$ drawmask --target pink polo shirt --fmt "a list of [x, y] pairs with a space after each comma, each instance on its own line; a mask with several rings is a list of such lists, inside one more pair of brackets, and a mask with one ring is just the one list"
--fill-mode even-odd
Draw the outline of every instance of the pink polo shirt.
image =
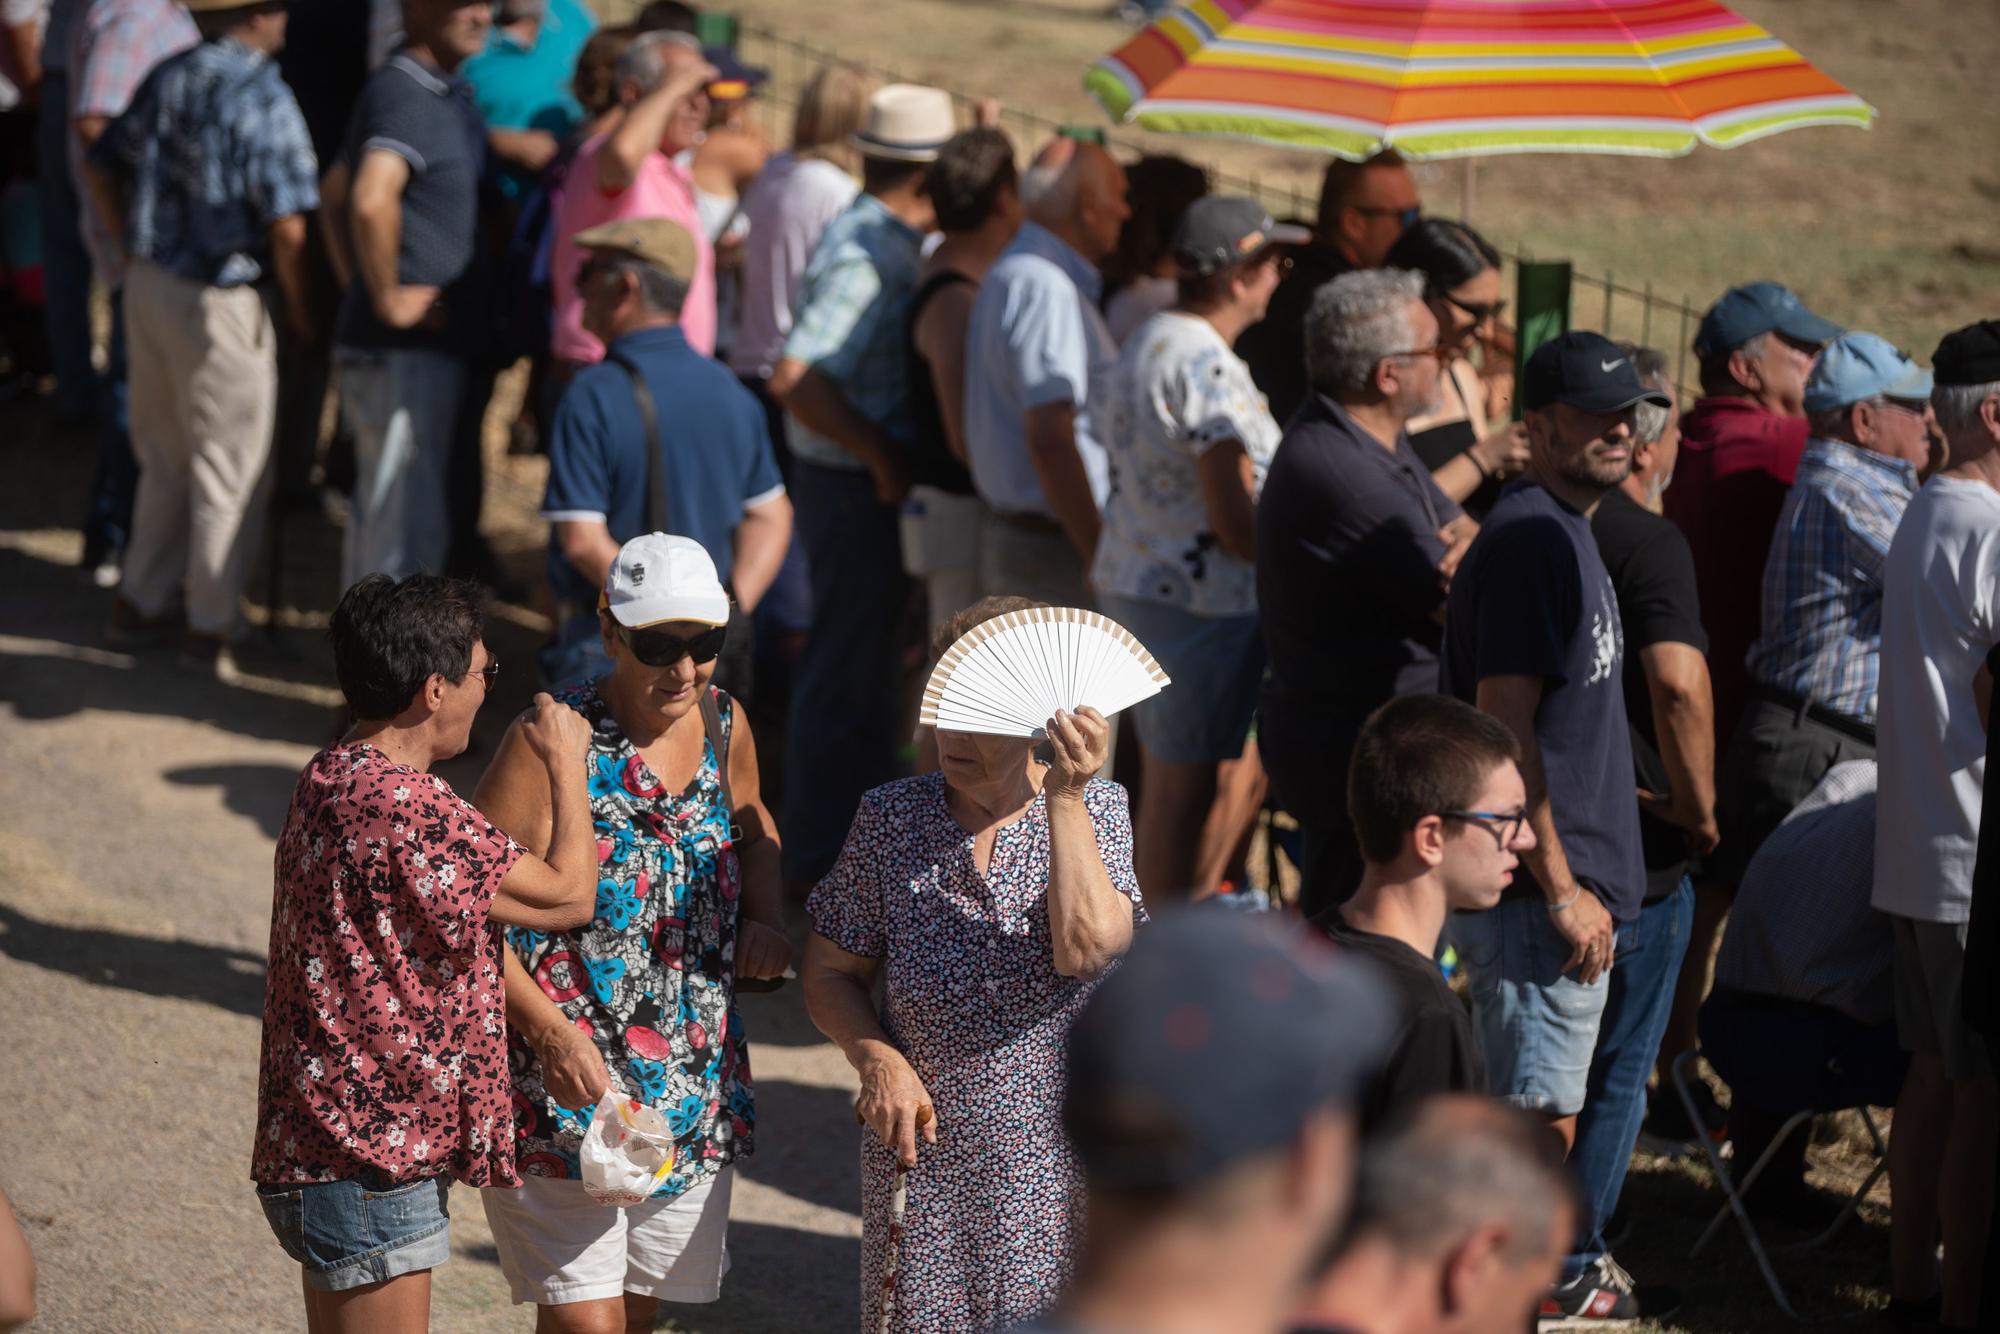
[[689, 170], [658, 150], [648, 155], [631, 185], [621, 192], [607, 193], [598, 183], [597, 160], [609, 134], [586, 140], [574, 158], [556, 206], [551, 276], [554, 319], [552, 349], [557, 358], [593, 364], [605, 355], [602, 343], [582, 327], [582, 301], [575, 289], [575, 277], [582, 255], [572, 238], [603, 223], [634, 217], [664, 217], [681, 224], [696, 238], [697, 267], [679, 323], [690, 345], [707, 357], [714, 353], [717, 319], [713, 249], [697, 213], [694, 185]]

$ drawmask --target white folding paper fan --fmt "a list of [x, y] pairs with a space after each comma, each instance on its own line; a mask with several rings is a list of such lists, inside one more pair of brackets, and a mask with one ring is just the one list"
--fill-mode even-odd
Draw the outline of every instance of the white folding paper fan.
[[975, 626], [948, 649], [925, 685], [919, 722], [943, 730], [1039, 738], [1047, 720], [1059, 711], [1089, 706], [1109, 716], [1157, 693], [1171, 682], [1154, 658], [1128, 630], [1101, 614], [1086, 609], [1041, 607], [1008, 613]]

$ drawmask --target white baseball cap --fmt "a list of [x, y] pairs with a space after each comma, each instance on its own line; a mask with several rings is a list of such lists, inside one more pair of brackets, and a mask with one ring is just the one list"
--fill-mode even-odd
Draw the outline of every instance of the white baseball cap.
[[602, 602], [621, 626], [636, 629], [667, 622], [684, 621], [716, 626], [726, 625], [729, 619], [729, 601], [712, 558], [700, 544], [688, 537], [655, 532], [629, 539], [620, 549], [608, 572]]

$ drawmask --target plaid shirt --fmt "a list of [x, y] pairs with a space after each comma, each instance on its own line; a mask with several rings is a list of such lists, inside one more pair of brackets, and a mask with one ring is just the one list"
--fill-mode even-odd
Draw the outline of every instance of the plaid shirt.
[[275, 62], [227, 37], [170, 58], [147, 80], [126, 112], [112, 123], [89, 152], [92, 164], [123, 177], [130, 187], [125, 240], [129, 253], [195, 282], [226, 288], [256, 282], [268, 270], [268, 231], [273, 223], [317, 208], [317, 164], [304, 119]]
[[[871, 195], [862, 194], [826, 228], [802, 275], [793, 324], [784, 345], [783, 356], [801, 361], [837, 386], [854, 409], [897, 442], [908, 444], [914, 435], [909, 383], [908, 311], [920, 277], [922, 235]], [[856, 472], [865, 466], [854, 455], [791, 418], [788, 426], [794, 455], [819, 465]]]
[[[71, 27], [68, 66], [71, 78], [71, 116], [114, 118], [123, 114], [151, 71], [169, 57], [197, 45], [201, 37], [186, 9], [171, 0], [89, 0]], [[88, 191], [83, 190], [85, 149], [80, 138], [73, 132], [68, 136], [72, 170], [83, 198], [84, 237], [96, 270], [109, 290], [117, 291], [123, 284], [124, 260]]]
[[1870, 725], [1875, 721], [1882, 629], [1882, 566], [1899, 521], [1916, 491], [1915, 467], [1843, 442], [1815, 438], [1808, 444], [1783, 507], [1763, 574], [1761, 634], [1745, 658], [1754, 681]]

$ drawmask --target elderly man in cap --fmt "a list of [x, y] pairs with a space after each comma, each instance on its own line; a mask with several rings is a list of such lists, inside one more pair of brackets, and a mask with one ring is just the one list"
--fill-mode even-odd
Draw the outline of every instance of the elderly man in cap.
[[543, 665], [551, 684], [570, 684], [611, 670], [600, 637], [597, 595], [622, 544], [646, 532], [667, 531], [691, 537], [705, 549], [735, 600], [730, 637], [717, 673], [718, 685], [742, 693], [750, 664], [748, 619], [774, 579], [790, 540], [792, 514], [759, 403], [724, 367], [691, 347], [679, 319], [699, 263], [695, 236], [678, 223], [662, 218], [634, 218], [602, 225], [573, 239], [584, 258], [575, 276], [586, 328], [608, 348], [604, 362], [580, 371], [559, 402], [551, 427], [548, 480], [542, 515], [552, 525], [547, 574], [560, 611], [557, 638]]
[[1122, 483], [1108, 499], [1092, 577], [1106, 611], [1145, 642], [1182, 690], [1145, 702], [1134, 711], [1145, 764], [1137, 838], [1138, 879], [1156, 901], [1169, 902], [1213, 889], [1231, 850], [1235, 827], [1208, 828], [1221, 764], [1242, 756], [1265, 663], [1256, 614], [1255, 527], [1257, 497], [1281, 435], [1246, 367], [1230, 348], [1237, 333], [1260, 317], [1285, 268], [1282, 247], [1306, 237], [1304, 229], [1281, 226], [1253, 199], [1210, 196], [1189, 206], [1171, 243], [1179, 271], [1177, 303], [1144, 323], [1126, 342], [1109, 394], [1108, 456]]
[[957, 130], [950, 96], [934, 88], [892, 83], [872, 95], [865, 127], [852, 138], [863, 157], [863, 193], [825, 229], [801, 277], [791, 330], [767, 387], [788, 412], [787, 432], [794, 458], [793, 483], [811, 583], [813, 620], [798, 668], [792, 711], [801, 722], [787, 733], [786, 769], [801, 778], [788, 799], [787, 879], [809, 887], [833, 865], [862, 794], [895, 775], [901, 646], [897, 632], [912, 587], [903, 571], [898, 511], [911, 486], [910, 450], [915, 431], [909, 357], [909, 311], [920, 280], [923, 242], [936, 223], [927, 183], [928, 167]]
[[1731, 288], [1705, 313], [1692, 346], [1699, 361], [1702, 396], [1684, 415], [1682, 448], [1674, 485], [1664, 499], [1665, 514], [1687, 535], [1695, 557], [1699, 595], [1711, 641], [1717, 736], [1722, 745], [1732, 736], [1750, 691], [1743, 658], [1758, 632], [1759, 602], [1749, 571], [1760, 567], [1809, 433], [1803, 406], [1804, 387], [1819, 349], [1842, 330], [1808, 310], [1794, 292], [1774, 282], [1760, 281]]
[[1971, 1329], [1979, 1324], [1985, 1244], [1993, 1203], [1996, 1111], [2000, 1109], [1991, 1050], [1966, 1022], [1964, 952], [1982, 805], [1988, 719], [2000, 636], [2000, 320], [1989, 320], [1949, 334], [1934, 352], [1931, 405], [1949, 449], [1949, 466], [1928, 480], [1907, 507], [1883, 566], [1878, 732], [1879, 786], [1873, 905], [1890, 916], [1896, 939], [1896, 1025], [1912, 1062], [1897, 1109], [1892, 1151], [1892, 1296], [1918, 1302], [1932, 1294], [1934, 1248], [1943, 1241], [1944, 1273], [1940, 1327]]
[[986, 276], [971, 314], [966, 355], [965, 438], [974, 485], [991, 512], [981, 536], [979, 587], [987, 595], [1021, 595], [1058, 605], [1087, 606], [1091, 603], [1088, 575], [1101, 532], [1100, 510], [1109, 489], [1102, 402], [1118, 353], [1099, 311], [1101, 280], [1096, 266], [1114, 251], [1129, 210], [1124, 170], [1102, 146], [1062, 139], [1045, 148], [1032, 175], [1047, 181], [1040, 190], [1023, 189], [1030, 216]]
[[203, 43], [164, 62], [92, 145], [87, 163], [93, 186], [127, 266], [123, 295], [134, 447], [142, 468], [122, 587], [110, 626], [114, 640], [132, 644], [185, 618], [182, 654], [193, 665], [215, 670], [239, 619], [238, 600], [260, 546], [275, 420], [277, 364], [269, 293], [278, 287], [294, 329], [309, 329], [304, 262], [305, 214], [318, 206], [317, 167], [303, 116], [271, 57], [283, 46], [288, 16], [280, 0], [189, 0]]
[[[1601, 1233], [1616, 1202], [1644, 1107], [1644, 1081], [1605, 1081], [1639, 1043], [1649, 1065], [1659, 1032], [1645, 1017], [1668, 1003], [1664, 987], [1621, 988], [1613, 954], [1653, 945], [1640, 921], [1646, 886], [1623, 683], [1624, 639], [1615, 589], [1590, 528], [1591, 515], [1629, 475], [1638, 405], [1672, 406], [1670, 396], [1646, 386], [1628, 353], [1597, 333], [1570, 332], [1540, 347], [1523, 370], [1522, 393], [1532, 450], [1526, 474], [1504, 492], [1454, 575], [1446, 609], [1442, 687], [1500, 719], [1519, 739], [1534, 845], [1523, 857], [1523, 873], [1495, 909], [1461, 916], [1454, 926], [1495, 1093], [1547, 1117], [1571, 1143], [1591, 1210], [1543, 1311], [1552, 1317], [1657, 1318], [1678, 1303], [1673, 1293], [1639, 1289], [1605, 1251]], [[1678, 956], [1664, 971], [1669, 986]]]
[[[1229, 914], [1169, 914], [1142, 933], [1123, 965], [1098, 988], [1070, 1031], [1063, 1121], [1082, 1168], [1087, 1194], [1087, 1231], [1073, 1286], [1048, 1319], [1016, 1334], [1146, 1334], [1198, 1330], [1211, 1334], [1276, 1334], [1295, 1308], [1309, 1264], [1324, 1253], [1346, 1215], [1355, 1172], [1358, 1103], [1390, 1043], [1390, 1004], [1372, 970], [1312, 944], [1276, 918]], [[1307, 1016], [1339, 1016], [1339, 1022], [1300, 1022]]]

